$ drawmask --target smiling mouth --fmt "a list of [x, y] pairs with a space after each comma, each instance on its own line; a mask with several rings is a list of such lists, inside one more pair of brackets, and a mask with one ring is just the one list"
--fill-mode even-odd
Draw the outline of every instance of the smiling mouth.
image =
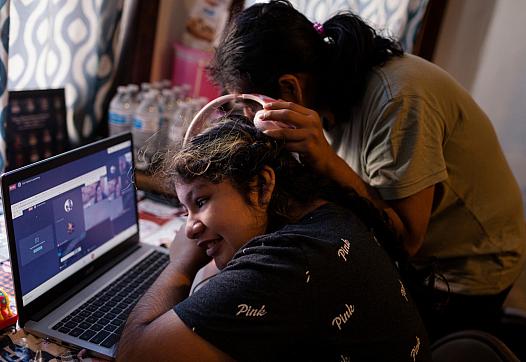
[[219, 248], [220, 244], [221, 238], [217, 239], [209, 240], [199, 242], [197, 245], [202, 248], [206, 250], [206, 254], [210, 257], [213, 257], [216, 253]]

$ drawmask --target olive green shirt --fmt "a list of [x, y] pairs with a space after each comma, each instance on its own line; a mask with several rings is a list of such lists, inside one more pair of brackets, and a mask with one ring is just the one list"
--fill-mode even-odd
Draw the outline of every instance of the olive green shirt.
[[[337, 152], [365, 182], [374, 187], [385, 200], [402, 199], [435, 184], [435, 190], [430, 221], [423, 245], [414, 260], [416, 264], [427, 264], [431, 255], [437, 258], [439, 269], [446, 277], [452, 291], [465, 294], [495, 294], [510, 286], [522, 271], [526, 241], [526, 231], [520, 190], [504, 156], [491, 122], [471, 97], [452, 77], [435, 65], [413, 55], [406, 55], [400, 58], [395, 58], [371, 72], [363, 102], [353, 113], [350, 123], [339, 124], [326, 135]], [[442, 283], [436, 287], [444, 290], [448, 287]]]

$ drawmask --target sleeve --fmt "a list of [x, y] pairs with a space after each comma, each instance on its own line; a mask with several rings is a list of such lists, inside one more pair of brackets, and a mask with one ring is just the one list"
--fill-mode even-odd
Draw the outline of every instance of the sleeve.
[[309, 329], [308, 313], [304, 304], [308, 292], [303, 267], [304, 262], [296, 247], [270, 247], [266, 246], [247, 247], [224, 269], [220, 273], [187, 299], [174, 307], [175, 312], [187, 326], [200, 336], [234, 358], [240, 360], [272, 360], [285, 351], [288, 345], [294, 344], [293, 339], [301, 339]]
[[370, 185], [377, 189], [383, 198], [387, 200], [404, 198], [420, 191], [427, 187], [443, 181], [448, 177], [443, 149], [445, 137], [445, 124], [439, 113], [428, 104], [422, 97], [414, 96], [402, 96], [392, 99], [385, 105], [367, 131], [368, 138], [365, 143], [362, 155]]

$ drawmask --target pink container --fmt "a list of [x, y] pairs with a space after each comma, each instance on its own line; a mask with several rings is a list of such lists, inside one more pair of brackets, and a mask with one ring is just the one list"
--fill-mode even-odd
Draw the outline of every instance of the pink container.
[[188, 47], [179, 43], [174, 44], [175, 53], [172, 78], [174, 85], [188, 84], [191, 88], [189, 96], [196, 97], [202, 96], [206, 97], [210, 100], [219, 96], [220, 92], [219, 88], [213, 85], [209, 79], [206, 72], [206, 68], [213, 54], [212, 52]]

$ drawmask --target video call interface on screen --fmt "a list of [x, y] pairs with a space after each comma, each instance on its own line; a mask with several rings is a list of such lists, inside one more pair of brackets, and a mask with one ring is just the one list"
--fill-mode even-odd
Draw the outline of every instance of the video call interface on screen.
[[[127, 141], [83, 158], [9, 186], [14, 233], [17, 241], [17, 256], [21, 279], [21, 289], [24, 296], [47, 281], [49, 287], [76, 271], [114, 246], [137, 232], [132, 163], [131, 142]], [[43, 294], [41, 290], [32, 294]]]

